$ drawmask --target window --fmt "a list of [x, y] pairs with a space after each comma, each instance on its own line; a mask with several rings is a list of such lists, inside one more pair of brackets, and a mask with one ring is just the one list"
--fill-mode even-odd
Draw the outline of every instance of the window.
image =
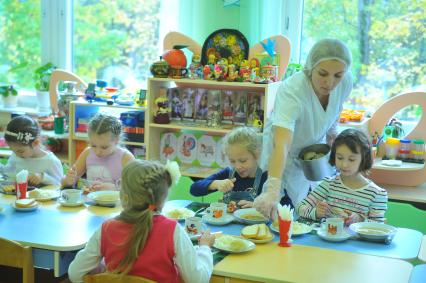
[[[353, 63], [352, 70], [354, 78], [354, 88], [345, 108], [374, 110], [386, 100], [400, 93], [411, 90], [425, 90], [426, 82], [426, 48], [425, 29], [426, 13], [423, 1], [411, 1], [389, 0], [374, 1], [368, 0], [357, 1], [347, 0], [304, 0], [301, 51], [301, 57], [304, 61], [313, 43], [322, 38], [331, 37], [340, 39], [350, 46], [353, 56]], [[418, 120], [422, 114], [419, 106], [411, 106], [398, 113], [400, 119], [409, 120]]]
[[29, 0], [25, 1], [0, 1], [0, 83], [5, 84], [14, 84], [21, 88], [34, 88], [33, 71], [40, 65], [41, 59], [41, 40], [40, 42], [41, 31], [40, 0]]
[[85, 0], [74, 0], [73, 45], [73, 71], [87, 82], [92, 82], [96, 79], [106, 80], [109, 84], [120, 88], [127, 87], [134, 90], [141, 87], [142, 83], [147, 80], [150, 64], [158, 59], [159, 50], [160, 0], [148, 0], [142, 1], [134, 0], [101, 1]]

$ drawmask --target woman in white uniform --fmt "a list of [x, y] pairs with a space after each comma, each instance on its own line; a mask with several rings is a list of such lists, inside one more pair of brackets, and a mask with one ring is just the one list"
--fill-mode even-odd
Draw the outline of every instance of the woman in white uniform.
[[254, 206], [265, 215], [271, 216], [277, 203], [296, 205], [305, 198], [309, 191], [310, 183], [305, 177], [300, 164], [297, 160], [300, 150], [309, 145], [326, 142], [326, 136], [328, 142], [332, 142], [337, 133], [335, 129], [343, 103], [349, 95], [352, 89], [352, 77], [350, 71], [352, 58], [348, 47], [340, 41], [335, 39], [324, 39], [317, 42], [309, 52], [304, 70], [295, 74], [283, 82], [278, 91], [273, 111], [265, 126], [261, 166], [264, 170], [268, 169], [268, 179], [263, 188], [262, 194], [255, 199]]

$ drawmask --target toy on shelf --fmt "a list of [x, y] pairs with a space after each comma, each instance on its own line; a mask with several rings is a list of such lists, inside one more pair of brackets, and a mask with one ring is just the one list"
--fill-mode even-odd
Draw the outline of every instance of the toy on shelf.
[[166, 90], [165, 88], [160, 88], [160, 94], [155, 100], [155, 105], [158, 107], [154, 116], [154, 122], [160, 124], [166, 124], [170, 123], [170, 116], [169, 118], [170, 109], [168, 104], [168, 100]]
[[339, 121], [340, 123], [353, 122], [361, 122], [364, 118], [365, 114], [365, 110], [357, 110], [345, 109], [341, 112]]

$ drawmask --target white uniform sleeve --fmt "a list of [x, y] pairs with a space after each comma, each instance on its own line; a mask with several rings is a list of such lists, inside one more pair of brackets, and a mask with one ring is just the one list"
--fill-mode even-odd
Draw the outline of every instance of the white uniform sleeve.
[[294, 132], [296, 121], [300, 117], [302, 109], [302, 105], [297, 96], [294, 89], [298, 88], [291, 85], [293, 83], [285, 81], [279, 88], [276, 98], [274, 108], [272, 115], [273, 126], [277, 126], [288, 129]]
[[58, 158], [52, 153], [50, 153], [49, 156], [48, 160], [52, 163], [52, 166], [50, 166], [49, 170], [45, 172], [43, 172], [43, 178], [42, 183], [48, 185], [61, 185], [61, 180], [63, 176], [63, 169], [62, 164]]
[[102, 259], [100, 251], [101, 226], [92, 236], [87, 243], [85, 248], [77, 253], [76, 257], [71, 263], [68, 270], [68, 275], [71, 282], [76, 283], [83, 283], [83, 276], [89, 273], [93, 270], [98, 267]]
[[213, 269], [213, 257], [210, 248], [207, 246], [194, 247], [188, 236], [181, 226], [177, 224], [174, 233], [174, 240], [175, 256], [174, 260], [179, 270], [182, 280], [187, 283], [200, 283], [209, 282]]
[[16, 174], [16, 156], [13, 152], [12, 154], [8, 159], [6, 165], [0, 165], [2, 167], [0, 167], [2, 172], [7, 174], [9, 172]]

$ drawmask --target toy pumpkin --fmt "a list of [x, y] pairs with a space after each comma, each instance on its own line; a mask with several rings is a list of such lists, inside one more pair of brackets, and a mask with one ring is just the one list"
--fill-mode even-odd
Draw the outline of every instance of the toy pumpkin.
[[187, 64], [187, 60], [185, 55], [183, 51], [181, 49], [188, 47], [185, 45], [174, 45], [172, 49], [165, 52], [162, 57], [171, 66], [179, 66], [183, 68], [186, 68]]

